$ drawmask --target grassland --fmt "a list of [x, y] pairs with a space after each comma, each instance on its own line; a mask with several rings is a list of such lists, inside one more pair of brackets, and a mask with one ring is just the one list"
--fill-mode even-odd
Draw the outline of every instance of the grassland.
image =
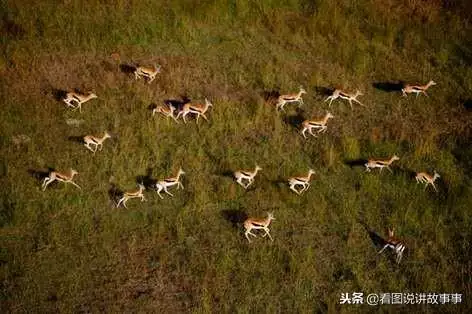
[[[0, 312], [195, 312], [282, 313], [402, 311], [454, 313], [470, 311], [471, 307], [472, 151], [471, 145], [472, 45], [471, 8], [467, 1], [279, 1], [47, 1], [1, 0], [2, 28], [0, 61], [2, 108], [1, 120], [0, 263]], [[395, 305], [376, 307], [338, 304], [343, 293], [422, 292], [463, 294], [462, 305]], [[153, 191], [146, 191], [147, 202], [129, 201], [127, 210], [114, 208], [109, 191], [133, 189], [140, 176], [167, 177], [182, 166], [186, 172], [183, 191], [161, 201]], [[199, 101], [207, 97], [213, 102], [208, 123], [177, 124], [150, 117], [149, 104], [183, 96]], [[366, 109], [336, 101], [330, 109], [334, 116], [325, 135], [305, 141], [299, 134], [297, 121], [326, 113], [325, 90], [334, 87], [363, 90]], [[277, 220], [270, 226], [274, 242], [260, 238], [248, 245], [235, 218], [246, 215], [262, 216], [272, 210]], [[389, 254], [377, 255], [368, 230], [384, 236], [391, 225], [409, 248], [398, 267]], [[83, 190], [58, 184], [43, 192], [34, 174], [51, 168], [62, 170], [72, 167], [80, 171], [77, 180]], [[83, 105], [83, 113], [72, 112], [54, 98], [54, 91], [72, 89], [93, 90], [100, 98]], [[263, 95], [296, 91], [301, 84], [308, 91], [302, 109], [287, 104], [287, 114], [278, 114]], [[145, 84], [120, 70], [120, 65], [161, 63], [163, 71], [152, 84]], [[401, 157], [391, 173], [367, 173], [354, 162], [371, 157], [388, 157], [395, 153]], [[115, 135], [95, 157], [71, 137], [100, 133], [107, 129]], [[245, 192], [226, 173], [239, 168], [251, 168], [257, 162], [264, 168], [253, 187]], [[309, 191], [300, 198], [289, 190], [283, 179], [311, 169], [318, 171]], [[426, 97], [401, 97], [399, 92], [390, 90], [400, 82], [426, 82], [432, 78], [437, 82]], [[419, 187], [412, 178], [412, 171], [440, 172], [439, 193]], [[78, 127], [66, 124], [67, 119], [84, 120]]]

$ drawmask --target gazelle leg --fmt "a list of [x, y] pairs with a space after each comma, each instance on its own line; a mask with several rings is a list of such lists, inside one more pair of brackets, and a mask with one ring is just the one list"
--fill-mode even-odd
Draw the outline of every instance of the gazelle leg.
[[79, 185], [72, 181], [65, 181], [71, 183], [72, 184], [78, 188], [81, 189], [81, 187]]
[[380, 254], [388, 247], [388, 244], [387, 244], [377, 253]]
[[269, 231], [269, 229], [268, 228], [264, 228], [264, 232], [265, 231], [267, 236], [269, 236], [270, 240], [273, 241], [273, 239], [270, 234]]
[[172, 196], [175, 196], [167, 190], [167, 187], [164, 186], [164, 192]]

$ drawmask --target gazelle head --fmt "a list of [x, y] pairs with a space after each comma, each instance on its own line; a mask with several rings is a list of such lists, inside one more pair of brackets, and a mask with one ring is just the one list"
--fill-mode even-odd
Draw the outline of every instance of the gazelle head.
[[431, 86], [436, 85], [438, 84], [432, 80], [430, 80], [427, 85]]
[[145, 186], [141, 183], [138, 183], [137, 185], [139, 189], [141, 192], [145, 190]]
[[77, 172], [76, 170], [71, 168], [70, 171], [72, 177], [78, 174], [78, 170]]
[[275, 217], [274, 217], [272, 212], [267, 212], [268, 217], [266, 218], [271, 221], [271, 220], [275, 220]]
[[309, 172], [308, 170], [309, 175], [314, 174], [315, 174], [315, 171], [313, 169], [309, 169]]
[[255, 170], [258, 171], [262, 170], [262, 168], [258, 165], [256, 163]]
[[98, 98], [98, 96], [94, 93], [90, 92], [88, 96], [90, 99]]
[[393, 229], [388, 228], [388, 235], [389, 239], [394, 237], [394, 227], [391, 228]]
[[206, 98], [205, 99], [205, 104], [210, 107], [213, 107], [212, 103]]
[[434, 171], [433, 180], [437, 180], [435, 179], [442, 177], [435, 171], [437, 170]]
[[356, 90], [355, 97], [364, 95], [360, 90]]
[[305, 89], [304, 88], [300, 86], [299, 94], [302, 95], [307, 93]]
[[326, 116], [327, 119], [332, 118], [334, 118], [334, 114], [333, 116], [330, 112], [327, 111]]
[[107, 130], [106, 132], [105, 130], [104, 135], [104, 139], [109, 138], [111, 138], [112, 137]]
[[179, 176], [183, 174], [185, 174], [185, 172], [181, 169], [183, 168], [179, 168], [178, 173]]
[[400, 159], [396, 154], [394, 155], [393, 155], [391, 159], [393, 160], [391, 161], [399, 160]]
[[156, 72], [159, 73], [161, 72], [161, 65], [157, 64], [158, 65], [155, 65]]

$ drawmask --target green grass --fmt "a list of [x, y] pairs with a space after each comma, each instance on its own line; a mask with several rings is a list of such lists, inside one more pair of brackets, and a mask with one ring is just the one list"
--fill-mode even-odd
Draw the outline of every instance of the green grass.
[[[0, 147], [1, 152], [0, 235], [0, 308], [2, 312], [232, 312], [243, 313], [374, 312], [378, 307], [339, 305], [340, 293], [422, 292], [463, 294], [462, 305], [408, 306], [383, 306], [384, 311], [424, 311], [456, 313], [470, 311], [471, 277], [470, 247], [471, 235], [471, 119], [470, 106], [472, 86], [472, 51], [467, 0], [443, 6], [441, 1], [162, 1], [86, 1], [39, 1], [5, 1], [0, 2], [2, 21], [0, 72], [2, 104]], [[322, 117], [328, 108], [334, 115], [325, 134], [304, 141], [297, 126], [287, 122], [296, 115], [295, 105], [286, 105], [287, 114], [276, 114], [274, 106], [265, 102], [264, 93], [276, 90], [287, 94], [302, 86], [307, 90], [302, 118]], [[185, 190], [175, 190], [175, 197], [162, 200], [152, 191], [145, 191], [147, 202], [129, 200], [127, 209], [115, 209], [108, 193], [114, 183], [121, 191], [135, 188], [137, 179], [152, 170], [152, 178], [165, 178], [183, 166]], [[185, 95], [198, 102], [207, 97], [214, 103], [206, 121], [175, 124], [160, 117], [151, 118], [148, 105]], [[224, 215], [241, 212], [251, 216], [263, 216], [273, 210], [276, 220], [270, 225], [274, 243], [260, 237], [248, 245], [241, 224], [234, 226]], [[409, 249], [398, 267], [388, 254], [379, 255], [361, 221], [383, 237], [392, 225]], [[76, 181], [83, 189], [60, 184], [41, 192], [40, 183], [27, 170], [45, 170], [50, 166], [62, 171], [71, 167], [80, 171]], [[53, 89], [91, 89], [100, 97], [83, 105], [82, 114], [70, 111], [53, 97]], [[433, 78], [437, 83], [426, 96], [402, 98], [400, 92], [388, 92], [375, 88], [373, 83], [426, 82]], [[120, 71], [119, 64], [162, 64], [162, 72], [150, 86]], [[366, 173], [362, 167], [349, 167], [347, 162], [373, 157], [384, 158], [394, 154], [402, 158], [392, 166], [394, 172]], [[321, 90], [336, 87], [365, 92], [360, 98], [367, 108], [335, 100], [330, 109]], [[95, 156], [68, 137], [102, 133], [106, 129], [114, 135]], [[242, 190], [226, 172], [252, 168], [256, 162], [263, 168], [251, 190]], [[310, 167], [317, 171], [310, 189], [300, 198], [283, 181], [288, 177], [305, 173]], [[412, 171], [440, 172], [439, 193], [419, 187], [411, 176]], [[27, 143], [15, 144], [15, 137], [23, 134], [32, 139]], [[85, 120], [77, 127], [66, 125], [69, 118]], [[118, 52], [120, 60], [110, 57]]]

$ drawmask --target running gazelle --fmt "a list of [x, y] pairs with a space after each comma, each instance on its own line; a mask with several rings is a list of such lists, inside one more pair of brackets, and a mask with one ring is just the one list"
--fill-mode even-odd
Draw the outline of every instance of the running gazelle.
[[388, 229], [388, 237], [384, 246], [377, 254], [381, 254], [386, 248], [389, 248], [393, 250], [395, 255], [396, 255], [396, 263], [399, 264], [402, 258], [403, 254], [404, 251], [406, 247], [404, 243], [400, 240], [394, 237], [394, 228], [390, 229]]
[[273, 239], [270, 234], [270, 231], [268, 227], [273, 219], [274, 221], [275, 219], [273, 215], [273, 214], [268, 212], [267, 214], [267, 218], [263, 219], [255, 218], [249, 218], [245, 220], [243, 225], [245, 229], [245, 235], [249, 242], [251, 242], [249, 235], [251, 235], [255, 237], [257, 237], [253, 232], [252, 234], [251, 230], [256, 229], [254, 230], [261, 229], [265, 231], [265, 233], [262, 237], [268, 236], [273, 242]]

